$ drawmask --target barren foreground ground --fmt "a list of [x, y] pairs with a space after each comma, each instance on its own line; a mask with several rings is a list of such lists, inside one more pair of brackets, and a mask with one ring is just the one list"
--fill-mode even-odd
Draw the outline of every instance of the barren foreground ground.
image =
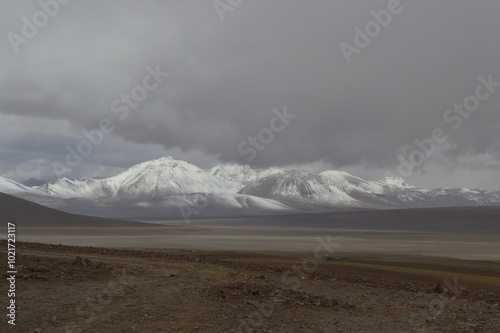
[[[112, 249], [29, 243], [17, 243], [18, 273], [16, 299], [18, 304], [16, 326], [9, 325], [8, 332], [296, 332], [500, 332], [500, 286], [498, 265], [487, 262], [436, 258], [368, 256], [319, 252], [317, 256], [310, 254], [248, 253], [181, 250], [164, 250]], [[1, 265], [5, 268], [6, 244], [2, 241]], [[1, 327], [7, 327], [5, 316]], [[1, 294], [6, 295], [6, 283]]]

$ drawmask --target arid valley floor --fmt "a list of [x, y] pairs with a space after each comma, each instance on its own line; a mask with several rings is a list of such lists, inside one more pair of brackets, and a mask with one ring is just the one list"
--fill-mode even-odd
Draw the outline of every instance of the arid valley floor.
[[[9, 326], [9, 332], [297, 332], [385, 333], [390, 332], [500, 332], [500, 241], [498, 209], [448, 209], [362, 212], [212, 220], [174, 221], [157, 221], [153, 224], [113, 221], [56, 213], [33, 206], [8, 216], [17, 223], [17, 314], [15, 327]], [[6, 241], [0, 243], [0, 265], [6, 266]], [[16, 211], [15, 201], [10, 203], [10, 212]], [[3, 284], [2, 294], [6, 294], [7, 285]]]
[[[19, 245], [18, 307], [18, 322], [13, 332], [362, 332], [497, 332], [500, 324], [500, 284], [498, 267], [484, 262], [473, 262], [434, 260], [426, 264], [401, 256], [397, 262], [356, 257], [332, 256], [320, 262], [300, 260], [294, 255], [280, 255], [203, 251], [123, 250], [23, 243]], [[482, 268], [471, 268], [474, 264]]]

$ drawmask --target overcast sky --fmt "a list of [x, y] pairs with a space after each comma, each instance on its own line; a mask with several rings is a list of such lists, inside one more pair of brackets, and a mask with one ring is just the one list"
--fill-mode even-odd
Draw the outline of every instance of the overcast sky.
[[[317, 170], [338, 169], [373, 179], [390, 173], [407, 177], [408, 182], [427, 188], [444, 187], [500, 188], [500, 87], [495, 83], [479, 86], [486, 81], [500, 82], [499, 56], [500, 52], [500, 2], [496, 0], [401, 0], [399, 6], [392, 0], [220, 0], [216, 9], [212, 0], [104, 1], [78, 0], [47, 7], [52, 16], [44, 14], [41, 4], [52, 1], [0, 1], [0, 7], [0, 150], [0, 175], [18, 180], [32, 178], [55, 179], [54, 161], [66, 167], [59, 170], [69, 177], [108, 176], [136, 163], [168, 155], [187, 160], [206, 169], [219, 162], [235, 161], [261, 167], [295, 165]], [[443, 129], [440, 138], [446, 137], [415, 171], [402, 173], [400, 158], [411, 159], [419, 148], [415, 141], [429, 139], [436, 128]], [[66, 163], [67, 149], [89, 148], [82, 130], [98, 129], [103, 120], [110, 131], [94, 138], [90, 153], [76, 166]], [[388, 5], [393, 12], [390, 20], [382, 13], [377, 24], [371, 11], [387, 10]], [[446, 112], [467, 100], [474, 111]], [[367, 23], [373, 37], [356, 36], [355, 27], [365, 30]], [[256, 136], [258, 149], [252, 148], [249, 136]], [[125, 101], [132, 91], [138, 99]]]

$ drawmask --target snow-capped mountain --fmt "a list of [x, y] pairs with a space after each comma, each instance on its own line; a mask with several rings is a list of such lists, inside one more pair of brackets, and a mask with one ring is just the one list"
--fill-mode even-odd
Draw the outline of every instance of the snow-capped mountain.
[[320, 176], [303, 171], [294, 170], [281, 173], [277, 173], [257, 180], [244, 187], [239, 193], [246, 194], [288, 202], [301, 203], [306, 203], [326, 207], [362, 207], [363, 204], [352, 198], [344, 191], [323, 181]]
[[277, 214], [294, 211], [294, 209], [278, 201], [250, 196], [236, 193], [244, 186], [240, 183], [229, 181], [215, 176], [187, 162], [178, 160], [171, 157], [166, 157], [138, 164], [114, 176], [102, 179], [95, 179], [91, 178], [76, 180], [62, 178], [35, 188], [58, 199], [85, 200], [78, 202], [85, 204], [89, 201], [95, 202], [98, 206], [82, 209], [77, 206], [66, 206], [63, 210], [81, 213], [91, 214], [106, 217], [117, 217], [125, 219], [131, 219], [192, 218], [214, 216], [227, 216]]
[[441, 189], [429, 190], [417, 188], [406, 183], [402, 178], [394, 177], [386, 177], [378, 181], [369, 181], [362, 178], [351, 175], [345, 172], [331, 171], [326, 171], [319, 174], [322, 180], [332, 186], [340, 189], [353, 198], [368, 205], [381, 208], [386, 207], [414, 208], [419, 207], [469, 206], [484, 205], [500, 205], [500, 201], [498, 196], [494, 194], [489, 194], [485, 191], [464, 189]]
[[51, 182], [34, 188], [56, 197], [68, 199], [71, 198], [84, 198], [94, 200], [103, 196], [107, 193], [112, 196], [116, 187], [110, 183], [108, 184], [102, 180], [89, 178], [86, 179], [74, 180], [64, 177]]
[[38, 194], [42, 195], [43, 193], [32, 188], [24, 185], [13, 180], [2, 177], [0, 177], [0, 192], [8, 194], [16, 195], [17, 194]]
[[203, 170], [187, 162], [168, 157], [138, 164], [115, 176], [102, 179], [91, 179], [73, 180], [62, 178], [37, 188], [47, 193], [63, 198], [83, 198], [102, 201], [135, 200], [144, 200], [172, 195], [199, 193], [236, 193], [242, 185], [218, 178]]
[[424, 191], [406, 183], [402, 178], [392, 177], [386, 177], [378, 181], [370, 181], [350, 174], [346, 172], [332, 171], [326, 171], [319, 174], [321, 180], [332, 187], [336, 187], [346, 193], [353, 198], [373, 207], [403, 207], [408, 204], [421, 197]]
[[356, 190], [364, 191], [372, 193], [383, 193], [383, 186], [377, 182], [371, 181], [366, 180], [362, 178], [354, 176], [346, 172], [342, 171], [336, 171], [328, 170], [330, 171], [325, 171], [319, 174], [321, 181], [328, 185], [339, 189], [346, 193], [349, 193]]
[[62, 199], [51, 195], [42, 191], [24, 185], [13, 180], [0, 177], [0, 192], [40, 204], [46, 206], [57, 209], [64, 210], [67, 208], [71, 211], [73, 206], [79, 209], [84, 209], [84, 211], [95, 209], [95, 205], [92, 201], [84, 202], [80, 200], [75, 205], [69, 200]]
[[[500, 206], [500, 202], [498, 194], [490, 193], [480, 190], [473, 190], [465, 188], [459, 188], [457, 189], [437, 189], [428, 191], [430, 202], [425, 202], [423, 206], [431, 206], [432, 202], [434, 207], [449, 206], [488, 206], [495, 205]], [[415, 207], [421, 207], [420, 205]]]
[[222, 164], [207, 170], [203, 170], [187, 162], [165, 157], [135, 165], [117, 175], [102, 179], [92, 178], [76, 180], [62, 178], [40, 186], [31, 188], [11, 180], [0, 177], [0, 191], [55, 208], [75, 213], [109, 217], [136, 219], [188, 218], [274, 214], [323, 211], [327, 210], [371, 208], [375, 209], [429, 207], [472, 206], [500, 206], [500, 191], [494, 192], [465, 189], [439, 189], [429, 190], [417, 188], [396, 177], [387, 177], [377, 181], [372, 181], [341, 171], [325, 171], [318, 174], [297, 170], [288, 170], [281, 168], [258, 169], [232, 164]]
[[244, 185], [246, 185], [259, 179], [272, 175], [285, 173], [287, 170], [283, 168], [255, 169], [247, 165], [227, 164], [220, 164], [208, 170], [209, 173], [219, 178], [223, 179], [227, 181], [235, 182]]

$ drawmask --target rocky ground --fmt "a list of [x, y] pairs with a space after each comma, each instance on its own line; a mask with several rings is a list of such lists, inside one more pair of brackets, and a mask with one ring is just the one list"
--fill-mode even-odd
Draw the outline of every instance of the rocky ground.
[[[494, 288], [481, 289], [462, 285], [459, 280], [436, 280], [435, 268], [419, 267], [419, 271], [434, 271], [427, 276], [414, 274], [416, 267], [398, 266], [399, 271], [369, 268], [364, 264], [346, 260], [327, 258], [312, 260], [274, 255], [196, 251], [127, 250], [20, 243], [17, 247], [16, 326], [8, 325], [4, 315], [2, 326], [9, 332], [110, 332], [344, 332], [348, 333], [403, 332], [500, 332], [500, 292]], [[0, 263], [6, 268], [6, 253], [2, 249]], [[481, 275], [476, 279], [488, 281], [497, 277]], [[8, 287], [4, 282], [2, 295], [6, 295]], [[5, 249], [7, 244], [3, 240], [0, 248]], [[3, 310], [8, 305], [4, 300]]]

